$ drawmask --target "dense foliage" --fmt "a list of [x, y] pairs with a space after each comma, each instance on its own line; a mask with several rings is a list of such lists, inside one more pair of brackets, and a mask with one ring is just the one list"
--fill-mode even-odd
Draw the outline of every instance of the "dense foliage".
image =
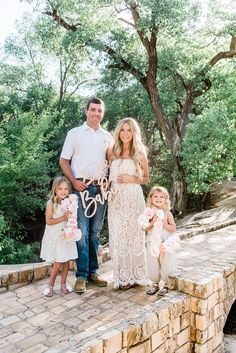
[[[234, 7], [228, 8], [225, 0], [209, 1], [204, 8], [201, 1], [174, 0], [171, 7], [168, 0], [114, 1], [112, 5], [105, 0], [79, 1], [74, 0], [48, 1], [27, 0], [35, 7], [35, 16], [26, 16], [18, 26], [18, 34], [7, 39], [4, 46], [4, 56], [0, 62], [0, 188], [0, 263], [10, 263], [36, 260], [38, 252], [38, 245], [29, 246], [33, 239], [39, 241], [42, 235], [44, 208], [52, 179], [61, 173], [58, 164], [59, 155], [67, 131], [83, 121], [85, 103], [88, 97], [96, 95], [104, 99], [107, 107], [103, 126], [112, 131], [118, 120], [126, 116], [135, 117], [140, 123], [149, 152], [151, 182], [144, 189], [145, 193], [152, 184], [162, 184], [172, 191], [181, 177], [186, 186], [187, 198], [202, 197], [208, 192], [212, 183], [230, 179], [236, 172], [235, 152], [236, 148], [235, 128], [236, 124], [236, 62], [233, 54], [235, 29], [233, 18]], [[150, 48], [155, 37], [158, 61], [152, 62]], [[232, 51], [213, 65], [211, 61], [217, 53], [229, 53], [230, 42]], [[151, 66], [157, 64], [157, 70], [151, 71]], [[165, 125], [169, 127], [170, 137], [165, 130]], [[102, 236], [103, 241], [107, 242], [107, 237]], [[165, 124], [159, 118], [163, 115]]]

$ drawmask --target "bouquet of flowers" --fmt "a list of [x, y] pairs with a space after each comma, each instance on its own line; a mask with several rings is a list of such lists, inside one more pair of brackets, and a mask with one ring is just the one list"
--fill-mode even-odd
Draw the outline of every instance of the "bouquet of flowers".
[[172, 234], [161, 244], [161, 252], [165, 253], [165, 252], [169, 253], [173, 253], [178, 249], [180, 248], [180, 239], [178, 235]]
[[65, 210], [70, 212], [67, 222], [63, 231], [62, 235], [65, 240], [68, 240], [77, 241], [81, 239], [81, 232], [77, 225], [77, 214], [78, 202], [78, 198], [76, 194], [71, 194], [61, 202], [63, 207]]
[[157, 220], [154, 224], [154, 227], [163, 228], [163, 220], [165, 216], [164, 211], [160, 209], [157, 209], [155, 210], [149, 207], [146, 207], [143, 213], [139, 216], [138, 221], [139, 226], [144, 229], [148, 227], [152, 218], [155, 216], [157, 216]]
[[146, 243], [149, 248], [149, 249], [151, 256], [158, 257], [160, 253], [161, 239], [163, 228], [163, 220], [165, 216], [165, 214], [163, 210], [159, 209], [154, 210], [154, 209], [147, 207], [144, 211], [142, 215], [139, 216], [138, 221], [139, 226], [144, 229], [148, 227], [150, 224], [150, 222], [154, 216], [157, 216], [157, 219], [153, 225], [152, 229], [149, 233], [146, 238]]

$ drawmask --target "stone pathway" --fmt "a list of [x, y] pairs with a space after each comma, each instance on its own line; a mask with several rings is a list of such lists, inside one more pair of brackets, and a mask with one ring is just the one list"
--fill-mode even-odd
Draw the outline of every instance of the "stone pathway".
[[[112, 283], [111, 263], [108, 261], [100, 266], [100, 273], [104, 273], [110, 284], [108, 288], [98, 288], [90, 284], [85, 294], [81, 295], [74, 293], [67, 295], [63, 295], [60, 291], [59, 281], [56, 282], [55, 293], [52, 298], [45, 298], [42, 293], [47, 283], [47, 278], [28, 285], [0, 295], [1, 304], [0, 325], [0, 353], [7, 353], [11, 352], [38, 353], [44, 352], [64, 341], [71, 336], [75, 334], [76, 340], [83, 339], [93, 335], [97, 331], [116, 326], [119, 321], [133, 315], [136, 311], [149, 303], [156, 301], [156, 298], [145, 294], [144, 288], [134, 288], [127, 291], [113, 290]], [[71, 271], [67, 282], [73, 286], [74, 282], [74, 275]]]
[[225, 349], [225, 353], [235, 353], [236, 351], [236, 335], [225, 335], [224, 339]]
[[236, 225], [232, 225], [212, 232], [199, 235], [181, 241], [181, 248], [178, 253], [178, 267], [182, 272], [191, 274], [192, 279], [197, 276], [201, 276], [202, 273], [206, 273], [206, 270], [220, 272], [221, 270], [226, 264], [235, 263], [236, 257]]
[[[74, 343], [92, 336], [98, 331], [105, 332], [105, 330], [118, 325], [120, 321], [134, 316], [138, 309], [142, 309], [146, 305], [158, 300], [157, 296], [147, 296], [144, 288], [139, 287], [133, 288], [127, 291], [113, 290], [112, 283], [111, 263], [108, 261], [99, 267], [110, 283], [108, 288], [100, 288], [90, 285], [84, 295], [73, 293], [64, 296], [59, 289], [59, 280], [56, 284], [54, 297], [50, 298], [44, 298], [42, 293], [47, 283], [47, 278], [31, 284], [0, 295], [1, 304], [0, 319], [0, 353], [13, 353], [22, 352], [26, 353], [57, 352], [56, 346], [65, 344], [65, 352], [69, 352], [68, 346], [73, 347]], [[236, 225], [213, 232], [195, 236], [181, 241], [181, 248], [178, 253], [180, 276], [187, 276], [193, 280], [201, 278], [202, 272], [210, 271], [221, 271], [222, 266], [236, 258]], [[68, 281], [73, 287], [74, 279], [74, 274], [70, 272]]]

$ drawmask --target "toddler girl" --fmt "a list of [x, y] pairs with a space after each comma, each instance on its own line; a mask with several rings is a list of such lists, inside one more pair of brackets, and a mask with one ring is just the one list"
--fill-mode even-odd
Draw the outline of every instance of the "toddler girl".
[[[78, 257], [77, 252], [76, 242], [79, 238], [79, 229], [77, 233], [78, 236], [68, 240], [68, 236], [64, 236], [64, 230], [73, 210], [68, 210], [66, 199], [69, 195], [70, 189], [69, 181], [64, 177], [57, 177], [53, 182], [49, 200], [46, 207], [46, 226], [42, 241], [40, 257], [48, 262], [53, 262], [53, 266], [51, 272], [48, 286], [44, 291], [44, 295], [48, 297], [53, 296], [53, 287], [58, 273], [61, 269], [61, 290], [65, 295], [72, 291], [71, 287], [66, 284], [69, 267], [69, 260], [75, 259]], [[76, 209], [77, 207], [77, 199], [76, 201]]]
[[152, 286], [148, 288], [147, 293], [151, 295], [156, 293], [158, 291], [158, 295], [164, 295], [168, 292], [167, 283], [168, 275], [175, 272], [176, 268], [176, 250], [179, 246], [179, 237], [173, 234], [176, 230], [176, 226], [173, 215], [170, 211], [170, 203], [168, 191], [164, 187], [158, 186], [154, 186], [151, 190], [148, 196], [147, 205], [148, 206], [138, 220], [139, 225], [147, 232], [146, 241], [146, 252], [147, 264], [149, 279], [153, 282]]

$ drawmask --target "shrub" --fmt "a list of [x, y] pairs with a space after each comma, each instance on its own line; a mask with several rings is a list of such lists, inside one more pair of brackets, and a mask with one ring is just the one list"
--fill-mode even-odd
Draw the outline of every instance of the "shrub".
[[6, 236], [2, 236], [0, 239], [0, 264], [18, 264], [36, 262], [40, 262], [39, 253], [40, 244], [37, 242], [30, 244], [22, 244], [21, 240], [19, 239], [15, 240], [10, 237]]

